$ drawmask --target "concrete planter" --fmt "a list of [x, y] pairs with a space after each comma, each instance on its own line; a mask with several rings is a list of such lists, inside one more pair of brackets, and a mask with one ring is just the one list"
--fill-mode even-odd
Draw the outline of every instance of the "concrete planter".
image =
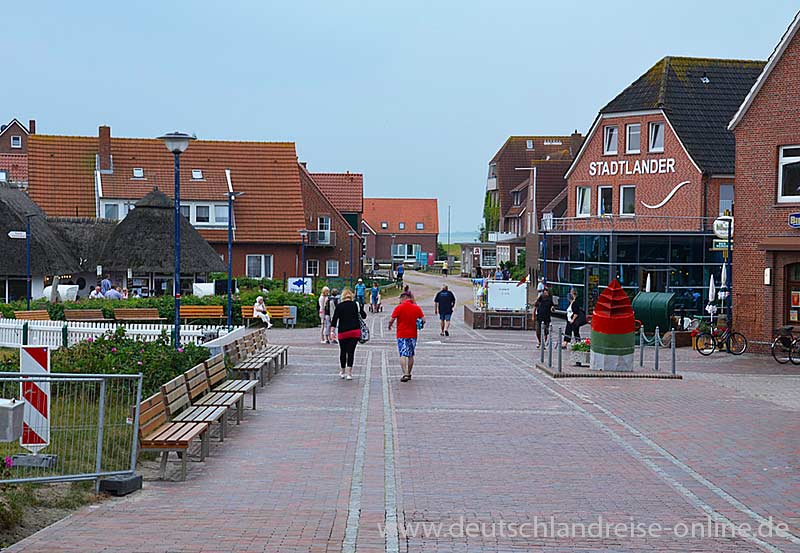
[[590, 367], [590, 358], [591, 352], [587, 351], [571, 351], [571, 358], [574, 365], [586, 367]]

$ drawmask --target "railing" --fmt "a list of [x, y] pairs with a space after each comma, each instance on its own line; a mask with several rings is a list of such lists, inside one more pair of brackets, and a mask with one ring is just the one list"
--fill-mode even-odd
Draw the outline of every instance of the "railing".
[[336, 232], [331, 230], [328, 231], [320, 230], [308, 231], [308, 239], [305, 245], [315, 247], [313, 246], [321, 247], [336, 246]]
[[28, 400], [24, 405], [27, 430], [23, 430], [22, 437], [4, 436], [14, 440], [0, 443], [0, 460], [3, 464], [0, 484], [27, 482], [47, 482], [89, 480], [118, 475], [134, 475], [137, 455], [137, 430], [141, 397], [142, 375], [41, 373], [21, 373], [1, 372], [0, 377], [0, 397], [7, 399]]
[[[28, 344], [42, 345], [57, 348], [66, 345], [68, 346], [92, 338], [96, 338], [110, 331], [114, 331], [118, 328], [124, 328], [127, 335], [147, 341], [151, 341], [160, 337], [164, 331], [169, 337], [174, 329], [173, 325], [159, 324], [132, 324], [64, 321], [29, 321], [14, 319], [0, 319], [0, 347], [17, 347]], [[202, 344], [208, 337], [210, 333], [222, 327], [201, 325], [181, 325], [181, 344]]]
[[609, 215], [607, 216], [568, 217], [561, 218], [542, 219], [541, 231], [554, 233], [563, 232], [622, 232], [659, 231], [663, 232], [680, 231], [687, 232], [691, 231], [704, 232], [710, 232], [715, 218], [705, 217], [677, 216], [631, 216]]

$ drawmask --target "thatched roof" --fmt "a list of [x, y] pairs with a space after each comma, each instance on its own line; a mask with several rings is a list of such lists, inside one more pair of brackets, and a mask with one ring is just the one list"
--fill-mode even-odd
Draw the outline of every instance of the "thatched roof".
[[79, 272], [79, 262], [57, 230], [51, 226], [44, 214], [23, 190], [0, 185], [0, 260], [0, 275], [11, 276], [26, 276], [26, 240], [9, 238], [8, 231], [26, 231], [26, 215], [35, 214], [31, 219], [31, 275], [55, 275]]
[[48, 217], [48, 221], [64, 240], [73, 254], [77, 259], [81, 268], [85, 272], [94, 272], [99, 262], [103, 247], [114, 229], [118, 223], [116, 220], [75, 217]]
[[[139, 201], [136, 206], [112, 231], [102, 251], [98, 264], [103, 266], [103, 271], [124, 271], [130, 268], [135, 272], [172, 273], [174, 268], [174, 214], [172, 201], [156, 188]], [[220, 257], [208, 243], [191, 225], [185, 218], [181, 217], [180, 225], [181, 239], [181, 273], [202, 273], [225, 270], [225, 266]]]

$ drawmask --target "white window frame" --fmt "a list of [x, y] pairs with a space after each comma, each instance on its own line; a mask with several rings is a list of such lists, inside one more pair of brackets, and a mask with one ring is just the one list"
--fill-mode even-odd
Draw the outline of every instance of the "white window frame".
[[8, 170], [4, 169], [0, 170], [0, 182], [8, 182], [9, 178]]
[[132, 178], [135, 179], [144, 179], [145, 177], [144, 173], [144, 169], [140, 167], [134, 167], [132, 170]]
[[[121, 206], [119, 202], [107, 202], [109, 201], [103, 203], [103, 218], [106, 219], [121, 220], [120, 216], [122, 211]], [[116, 208], [117, 213], [116, 217], [107, 217], [107, 210], [112, 207]]]
[[[625, 126], [626, 130], [626, 154], [637, 154], [641, 153], [641, 123], [632, 123]], [[631, 132], [634, 128], [638, 129], [639, 143], [639, 147], [635, 149], [631, 148], [630, 144]]]
[[[319, 276], [319, 260], [315, 259], [306, 259], [306, 274], [303, 276], [308, 276], [315, 277]], [[311, 271], [312, 264], [315, 269], [314, 271]]]
[[718, 200], [719, 208], [719, 214], [720, 216], [724, 215], [725, 210], [729, 208], [729, 214], [733, 216], [734, 202], [734, 198], [731, 198], [729, 207], [723, 207], [722, 193], [723, 187], [727, 187], [729, 186], [735, 197], [735, 190], [733, 182], [724, 182], [720, 184], [720, 191]]
[[[652, 153], [664, 153], [664, 146], [665, 138], [664, 134], [665, 130], [665, 126], [664, 122], [650, 122], [648, 125], [648, 151]], [[661, 146], [654, 146], [653, 142], [654, 132], [654, 128], [660, 127]]]
[[529, 150], [533, 150], [534, 148], [534, 141], [530, 139], [529, 138], [526, 142], [526, 149]]
[[405, 230], [405, 222], [399, 222], [398, 225], [399, 230]]
[[[597, 200], [598, 198], [597, 213], [598, 216], [607, 217], [613, 215], [613, 186], [607, 185], [598, 186], [598, 193]], [[602, 196], [604, 190], [609, 190], [611, 193], [611, 213], [604, 213], [602, 210]]]
[[202, 169], [193, 169], [191, 170], [192, 180], [204, 180], [203, 172]]
[[10, 147], [14, 149], [21, 149], [22, 147], [22, 136], [20, 135], [13, 135], [12, 137], [11, 135]]
[[[591, 186], [577, 186], [576, 189], [576, 217], [591, 217]], [[584, 212], [581, 212], [580, 207], [580, 201], [581, 191], [584, 191], [584, 200], [583, 204], [586, 208]]]
[[[274, 258], [272, 254], [247, 254], [245, 262], [245, 273], [248, 278], [264, 278], [271, 279], [273, 278], [274, 264]], [[248, 273], [249, 269], [249, 258], [260, 258], [260, 269], [259, 276], [255, 276]], [[267, 272], [265, 263], [267, 258], [270, 258], [269, 271]]]
[[[191, 221], [191, 217], [192, 207], [190, 204], [186, 204], [182, 203], [180, 206], [180, 210], [182, 215], [188, 220]], [[184, 209], [185, 209], [189, 212], [188, 213], [184, 213]]]
[[381, 229], [384, 230], [388, 229], [388, 222], [386, 221], [381, 221], [380, 226]]
[[[212, 204], [198, 204], [194, 206], [194, 210], [195, 222], [199, 225], [209, 225], [213, 224], [212, 213]], [[197, 211], [201, 208], [206, 208], [208, 211], [207, 221], [199, 221], [198, 218]]]
[[[339, 277], [339, 259], [328, 259], [326, 262], [326, 276], [331, 277]], [[331, 271], [332, 264], [335, 264], [335, 270]]]
[[800, 145], [788, 145], [779, 147], [778, 168], [778, 176], [777, 203], [800, 203], [800, 192], [796, 195], [785, 195], [782, 193], [783, 187], [782, 179], [783, 175], [783, 166], [792, 163], [796, 163], [800, 162], [800, 156], [784, 157], [784, 151], [790, 149], [800, 149]]
[[416, 230], [424, 230], [424, 222], [417, 222], [416, 225]]
[[[618, 126], [614, 125], [603, 126], [603, 155], [617, 155], [619, 150], [618, 145], [619, 139]], [[609, 142], [609, 135], [613, 129], [615, 137], [613, 145], [613, 149], [611, 149]]]
[[[223, 204], [213, 204], [213, 215], [214, 223], [219, 225], [228, 223], [228, 206]], [[218, 216], [218, 212], [221, 208], [223, 214], [224, 220], [220, 220]]]
[[[622, 185], [620, 188], [619, 209], [619, 213], [621, 217], [630, 217], [635, 216], [635, 193], [636, 185]], [[626, 212], [624, 208], [624, 203], [625, 191], [632, 188], [634, 195], [634, 212]]]

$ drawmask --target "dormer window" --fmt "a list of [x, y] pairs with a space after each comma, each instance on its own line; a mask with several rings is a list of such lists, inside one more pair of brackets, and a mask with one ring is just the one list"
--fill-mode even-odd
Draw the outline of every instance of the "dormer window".
[[203, 171], [200, 169], [192, 169], [192, 179], [195, 180], [203, 180]]
[[403, 222], [399, 222], [399, 230], [405, 230], [405, 223]]
[[529, 151], [530, 150], [534, 149], [534, 141], [529, 139], [529, 140], [526, 141], [526, 147]]
[[6, 170], [0, 170], [0, 182], [8, 182], [8, 171]]
[[383, 221], [380, 224], [382, 230], [388, 229], [388, 222], [384, 221]]
[[424, 223], [422, 222], [417, 222], [416, 225], [416, 230], [424, 230]]
[[11, 148], [16, 148], [14, 149], [22, 148], [22, 137], [18, 135], [13, 135], [15, 136], [11, 136]]
[[136, 179], [143, 179], [144, 177], [144, 169], [142, 168], [133, 168], [132, 172], [133, 174], [133, 178]]

